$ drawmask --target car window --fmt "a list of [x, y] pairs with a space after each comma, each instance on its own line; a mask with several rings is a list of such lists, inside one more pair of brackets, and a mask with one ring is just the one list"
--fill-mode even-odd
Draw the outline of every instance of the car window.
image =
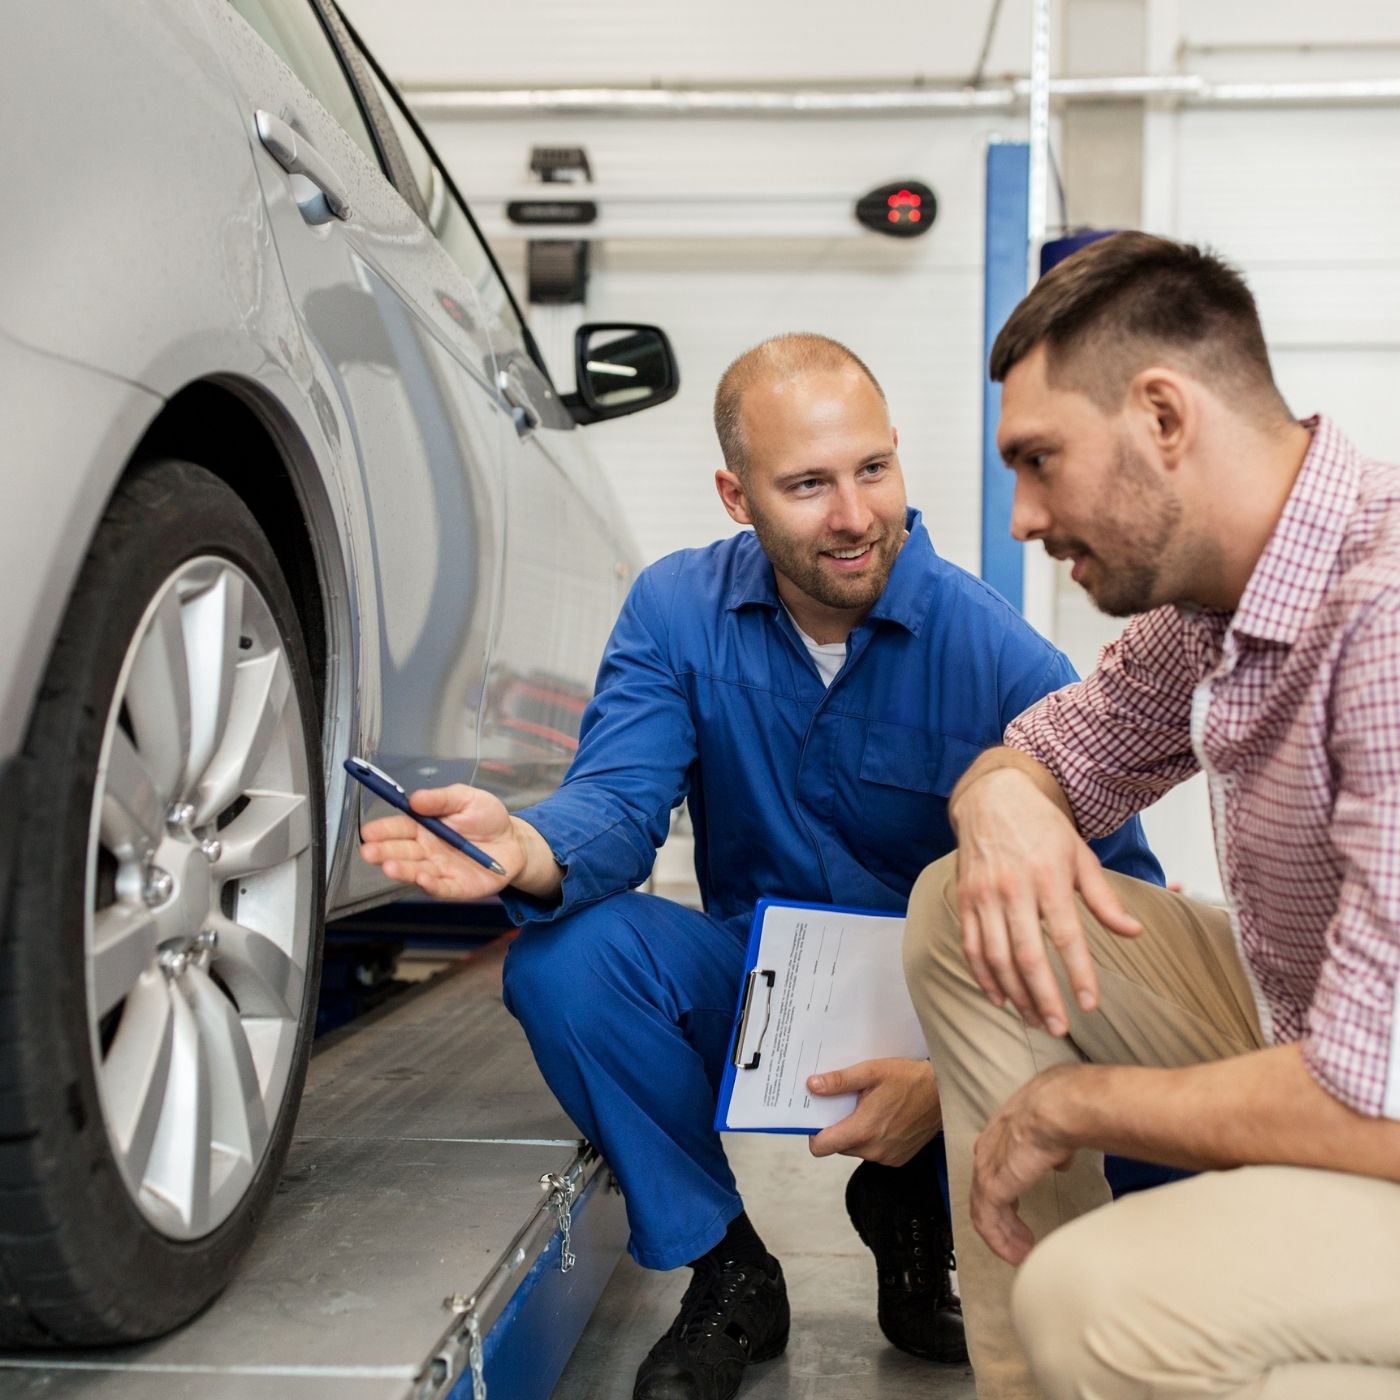
[[309, 0], [229, 0], [232, 5], [282, 59], [377, 166], [381, 158], [337, 53]]
[[427, 223], [442, 245], [474, 285], [484, 306], [522, 341], [526, 339], [517, 311], [490, 255], [433, 154], [404, 111], [396, 93], [389, 89], [371, 64], [370, 74], [408, 161], [427, 213]]

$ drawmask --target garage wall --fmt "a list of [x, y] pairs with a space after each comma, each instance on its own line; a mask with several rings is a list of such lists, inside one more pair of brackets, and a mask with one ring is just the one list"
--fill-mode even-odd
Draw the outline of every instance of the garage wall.
[[[1400, 462], [1400, 418], [1392, 407], [1400, 379], [1400, 208], [1400, 105], [1184, 112], [1152, 117], [1147, 130], [1154, 173], [1146, 193], [1146, 220], [1155, 228], [1214, 245], [1244, 269], [1256, 292], [1281, 386], [1297, 414], [1325, 411], [1336, 418], [1365, 451]], [[1320, 80], [1393, 76], [1400, 68], [1400, 6], [1378, 0], [1339, 0], [1322, 11], [1294, 0], [1262, 7], [1238, 0], [1160, 0], [1164, 18], [1175, 22], [1152, 35], [1161, 59], [1177, 52], [1184, 67], [1211, 77], [1250, 80]]]
[[[837, 337], [865, 358], [885, 388], [897, 427], [911, 500], [926, 511], [938, 548], [961, 564], [976, 569], [980, 494], [982, 154], [993, 127], [966, 121], [934, 129], [884, 122], [797, 124], [692, 123], [640, 152], [642, 133], [614, 127], [589, 133], [589, 153], [605, 163], [613, 143], [632, 145], [631, 157], [655, 162], [638, 177], [661, 189], [689, 178], [717, 191], [731, 182], [762, 184], [776, 173], [806, 188], [858, 192], [885, 179], [922, 175], [936, 188], [942, 211], [930, 235], [908, 243], [865, 236], [693, 240], [681, 236], [688, 208], [671, 209], [676, 235], [665, 239], [609, 242], [598, 247], [587, 315], [653, 321], [666, 327], [675, 340], [683, 378], [683, 390], [671, 406], [589, 430], [589, 438], [623, 497], [629, 521], [647, 559], [713, 538], [732, 529], [713, 491], [713, 471], [720, 464], [710, 419], [712, 388], [734, 355], [765, 336], [789, 330], [814, 330]], [[466, 133], [448, 129], [436, 137], [456, 153], [467, 144]], [[561, 336], [549, 338], [561, 379], [569, 378]], [[499, 239], [511, 271], [523, 264], [521, 247]]]
[[[609, 193], [627, 200], [629, 226], [651, 237], [611, 237], [596, 246], [588, 316], [659, 321], [675, 335], [685, 386], [675, 403], [589, 432], [647, 559], [731, 529], [713, 493], [709, 393], [726, 362], [745, 345], [782, 329], [818, 329], [850, 342], [887, 385], [913, 500], [924, 508], [941, 552], [975, 570], [979, 521], [983, 151], [995, 137], [1024, 138], [1023, 116], [853, 120], [562, 118], [430, 122], [433, 139], [486, 224], [503, 195], [522, 186], [531, 145], [582, 144], [589, 150], [607, 219]], [[1223, 110], [1122, 105], [1075, 109], [1061, 135], [1070, 217], [1108, 227], [1130, 222], [1140, 196], [1142, 227], [1211, 243], [1244, 268], [1257, 292], [1281, 384], [1296, 412], [1329, 411], [1368, 452], [1400, 461], [1400, 417], [1389, 412], [1400, 374], [1400, 108]], [[855, 11], [832, 0], [715, 0], [708, 6], [541, 0], [491, 12], [453, 0], [343, 0], [391, 75], [405, 84], [540, 85], [946, 81], [969, 76], [993, 0], [955, 7], [872, 0]], [[1400, 64], [1400, 8], [1390, 0], [1273, 0], [1060, 0], [1056, 67], [1069, 73], [1188, 72], [1242, 80], [1386, 76]], [[1171, 878], [1207, 898], [1220, 893], [1203, 785], [1192, 782], [1147, 814], [1148, 830]], [[940, 195], [940, 217], [931, 236], [905, 245], [859, 233], [828, 237], [855, 195], [884, 178], [923, 176]], [[1118, 629], [1063, 579], [1056, 591], [1055, 638], [1083, 670]], [[1028, 0], [1005, 0], [988, 74], [1025, 73], [1029, 31]], [[531, 316], [563, 383], [571, 314], [540, 310]], [[741, 239], [705, 236], [742, 215], [766, 235]], [[496, 237], [509, 273], [520, 276], [523, 244]], [[803, 196], [782, 211], [772, 197]]]
[[[651, 0], [643, 6], [628, 0], [519, 0], [505, 7], [459, 0], [342, 0], [342, 6], [394, 78], [402, 83], [455, 81], [484, 86], [549, 86], [776, 83], [960, 80], [973, 73], [992, 1], [930, 5], [924, 0], [869, 0], [857, 7], [831, 0], [711, 0], [701, 7], [688, 0]], [[989, 73], [1024, 71], [1029, 31], [1029, 0], [1005, 0], [988, 66]]]
[[[606, 220], [609, 193], [628, 199], [629, 224], [661, 235], [596, 242], [587, 316], [655, 321], [673, 334], [682, 371], [683, 391], [672, 404], [621, 422], [589, 428], [588, 437], [622, 496], [627, 517], [646, 560], [732, 531], [712, 488], [718, 455], [709, 418], [712, 389], [727, 362], [754, 341], [788, 329], [818, 330], [844, 340], [866, 359], [886, 388], [898, 428], [911, 499], [925, 510], [941, 552], [975, 570], [979, 529], [982, 176], [985, 144], [998, 133], [1019, 137], [1023, 121], [959, 117], [936, 119], [709, 119], [568, 118], [433, 120], [429, 130], [519, 287], [525, 250], [498, 218], [502, 195], [525, 184], [531, 145], [582, 144], [589, 153]], [[493, 11], [436, 0], [350, 0], [347, 9], [390, 73], [402, 83], [518, 84], [876, 82], [966, 79], [977, 63], [991, 4], [929, 7], [903, 0], [879, 0], [856, 9], [827, 0], [635, 5], [542, 0]], [[856, 197], [879, 182], [904, 177], [926, 178], [940, 196], [940, 216], [930, 236], [901, 244], [860, 230], [848, 213]], [[1029, 0], [1005, 0], [987, 71], [1023, 70], [1029, 41]], [[566, 348], [573, 318], [543, 310], [530, 315], [561, 384], [571, 380]], [[755, 214], [740, 201], [745, 190], [763, 202], [761, 238], [708, 237], [708, 231]]]

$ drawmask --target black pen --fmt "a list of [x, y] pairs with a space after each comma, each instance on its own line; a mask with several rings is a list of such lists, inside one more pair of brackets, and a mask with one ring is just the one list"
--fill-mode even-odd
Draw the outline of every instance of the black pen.
[[407, 793], [394, 779], [358, 756], [344, 760], [345, 770], [374, 793], [411, 818], [454, 848], [497, 875], [506, 876], [507, 872], [493, 857], [463, 837], [437, 818], [420, 814], [411, 808]]

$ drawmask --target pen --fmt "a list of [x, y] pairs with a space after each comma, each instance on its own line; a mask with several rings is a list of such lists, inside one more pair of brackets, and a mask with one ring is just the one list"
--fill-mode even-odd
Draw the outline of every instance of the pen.
[[358, 756], [344, 760], [344, 767], [349, 774], [371, 791], [414, 820], [455, 849], [497, 875], [506, 876], [507, 872], [495, 859], [436, 818], [420, 814], [411, 808], [406, 791], [393, 779], [376, 767]]

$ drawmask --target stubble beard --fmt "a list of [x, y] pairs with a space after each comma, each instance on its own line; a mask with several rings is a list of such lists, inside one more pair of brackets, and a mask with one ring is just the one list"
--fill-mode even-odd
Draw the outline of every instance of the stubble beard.
[[1165, 601], [1160, 595], [1164, 560], [1181, 521], [1182, 506], [1152, 472], [1140, 454], [1123, 442], [1119, 447], [1110, 494], [1101, 518], [1105, 526], [1103, 536], [1117, 541], [1119, 558], [1111, 562], [1076, 539], [1056, 546], [1090, 554], [1090, 567], [1101, 575], [1095, 584], [1084, 583], [1097, 609], [1109, 616], [1123, 618], [1145, 613]]
[[[754, 531], [772, 566], [806, 595], [822, 605], [837, 610], [848, 610], [871, 607], [885, 589], [898, 551], [898, 544], [886, 530], [871, 546], [873, 558], [864, 575], [843, 579], [824, 570], [816, 551], [809, 545], [794, 540], [773, 524], [769, 518], [754, 509], [750, 501], [749, 509]], [[864, 541], [830, 541], [826, 549], [853, 548]]]

